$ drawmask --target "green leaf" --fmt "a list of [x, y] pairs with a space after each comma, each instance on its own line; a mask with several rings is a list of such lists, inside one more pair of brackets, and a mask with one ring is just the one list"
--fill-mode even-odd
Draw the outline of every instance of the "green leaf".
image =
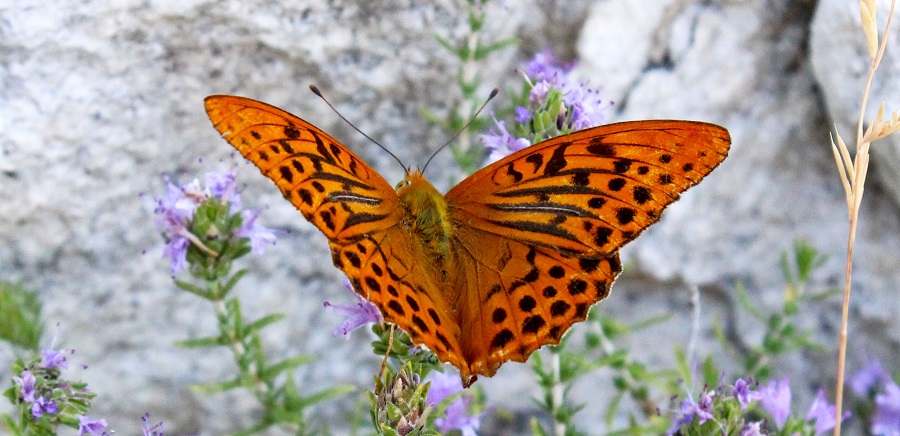
[[247, 333], [255, 333], [259, 331], [266, 326], [272, 324], [281, 320], [285, 318], [285, 315], [280, 313], [274, 313], [261, 318], [247, 325], [245, 329]]
[[249, 274], [249, 269], [244, 268], [238, 271], [230, 278], [228, 280], [223, 286], [223, 296], [227, 295], [231, 291], [238, 281], [244, 277], [248, 272]]
[[174, 342], [176, 346], [184, 348], [202, 348], [224, 346], [228, 344], [227, 340], [221, 336], [219, 337], [192, 338]]
[[208, 394], [219, 393], [243, 387], [246, 385], [243, 379], [239, 376], [230, 380], [214, 383], [191, 385], [191, 389], [196, 392], [204, 394]]
[[339, 384], [330, 388], [317, 392], [302, 399], [303, 406], [305, 407], [334, 398], [356, 392], [357, 388], [356, 386], [349, 384]]
[[315, 357], [306, 355], [301, 355], [290, 358], [269, 366], [260, 372], [261, 377], [265, 379], [273, 378], [282, 372], [316, 361]]
[[208, 290], [184, 281], [178, 280], [174, 280], [175, 285], [179, 288], [183, 290], [208, 300], [212, 300], [212, 293]]
[[476, 48], [474, 55], [474, 60], [478, 61], [482, 60], [492, 53], [498, 51], [507, 47], [515, 45], [521, 41], [517, 38], [511, 37], [483, 46]]
[[0, 332], [0, 338], [16, 346], [33, 351], [38, 351], [40, 347], [40, 340], [43, 334], [44, 325], [41, 320], [41, 303], [37, 293], [26, 289], [20, 284], [0, 281]]
[[753, 303], [750, 299], [742, 282], [738, 281], [735, 286], [736, 291], [739, 302], [743, 308], [755, 318], [763, 322], [766, 318], [766, 315], [761, 312]]

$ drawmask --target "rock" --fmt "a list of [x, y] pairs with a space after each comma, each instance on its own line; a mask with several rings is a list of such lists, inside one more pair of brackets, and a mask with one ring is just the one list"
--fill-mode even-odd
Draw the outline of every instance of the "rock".
[[[0, 25], [0, 173], [0, 276], [40, 290], [48, 326], [60, 322], [60, 340], [91, 368], [78, 374], [99, 396], [92, 416], [105, 417], [118, 432], [133, 433], [145, 411], [166, 422], [166, 434], [221, 434], [253, 423], [259, 407], [247, 393], [207, 396], [191, 391], [190, 385], [231, 378], [235, 368], [225, 350], [183, 350], [173, 345], [176, 340], [214, 334], [216, 320], [208, 304], [175, 288], [158, 250], [162, 243], [152, 223], [152, 201], [138, 194], [160, 195], [164, 171], [181, 183], [232, 166], [232, 150], [216, 133], [203, 112], [202, 99], [209, 94], [239, 94], [269, 102], [309, 120], [348, 145], [393, 183], [401, 179], [404, 169], [342, 122], [305, 87], [315, 82], [343, 114], [409, 164], [419, 164], [451, 134], [422, 120], [421, 109], [445, 113], [457, 100], [457, 61], [438, 45], [434, 33], [457, 41], [467, 28], [464, 8], [457, 3], [307, 1], [300, 5], [269, 1], [255, 3], [191, 1], [86, 3], [70, 10], [46, 4], [4, 7]], [[710, 177], [666, 211], [664, 218], [623, 251], [627, 270], [608, 300], [594, 308], [629, 323], [672, 312], [674, 319], [616, 344], [657, 369], [672, 364], [674, 345], [685, 346], [692, 333], [689, 285], [699, 284], [703, 297], [698, 350], [729, 363], [712, 334], [721, 318], [746, 341], [759, 340], [760, 327], [736, 306], [734, 288], [739, 280], [762, 310], [779, 310], [785, 287], [778, 260], [796, 239], [806, 239], [830, 258], [809, 283], [813, 291], [842, 285], [847, 228], [844, 196], [827, 142], [832, 119], [849, 141], [866, 59], [856, 11], [835, 1], [819, 0], [810, 38], [812, 2], [664, 1], [490, 2], [484, 37], [488, 42], [519, 35], [521, 47], [501, 52], [479, 66], [484, 96], [494, 85], [513, 93], [522, 83], [514, 69], [546, 46], [579, 62], [578, 74], [615, 100], [610, 121], [655, 118], [698, 119], [727, 126], [734, 140], [730, 156]], [[303, 353], [318, 358], [296, 374], [306, 393], [348, 381], [367, 388], [379, 363], [362, 331], [345, 341], [329, 335], [338, 320], [321, 302], [352, 302], [330, 260], [326, 240], [251, 166], [238, 163], [246, 206], [265, 209], [263, 223], [287, 231], [265, 256], [244, 263], [252, 272], [236, 291], [250, 320], [279, 310], [288, 316], [264, 332], [263, 340], [274, 360]], [[899, 354], [900, 307], [893, 284], [900, 282], [900, 230], [895, 203], [888, 201], [897, 181], [872, 179], [884, 188], [867, 190], [858, 237], [850, 347], [855, 360], [867, 352], [886, 359]], [[509, 363], [493, 379], [482, 380], [489, 402], [525, 415], [535, 411], [530, 398], [538, 392], [528, 365]], [[599, 421], [614, 392], [603, 372], [580, 380], [572, 398], [590, 405], [576, 417], [580, 426], [598, 434], [607, 430]], [[801, 387], [831, 383], [836, 365], [833, 353], [792, 355], [776, 362]], [[796, 323], [835, 350], [840, 301], [831, 298], [806, 305]], [[898, 69], [891, 45], [869, 108], [884, 100], [897, 109]], [[352, 396], [317, 407], [315, 418], [335, 432], [344, 432], [356, 398]], [[429, 175], [442, 189], [461, 177], [448, 153], [440, 154]], [[897, 174], [891, 155], [897, 144], [885, 141], [873, 147], [873, 166], [878, 173]], [[589, 329], [583, 325], [573, 328], [573, 343]], [[13, 355], [3, 350], [0, 367], [8, 367]]]

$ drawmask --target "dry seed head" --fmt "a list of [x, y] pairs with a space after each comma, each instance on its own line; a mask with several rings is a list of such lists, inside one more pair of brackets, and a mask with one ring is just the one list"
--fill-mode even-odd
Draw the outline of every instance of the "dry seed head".
[[878, 49], [878, 37], [876, 15], [876, 0], [860, 0], [860, 11], [862, 24], [866, 39], [870, 57], [873, 61], [876, 58]]

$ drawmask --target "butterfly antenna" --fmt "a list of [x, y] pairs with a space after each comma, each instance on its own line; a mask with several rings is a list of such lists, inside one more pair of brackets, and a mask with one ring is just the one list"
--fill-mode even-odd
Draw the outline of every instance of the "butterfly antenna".
[[386, 152], [398, 162], [407, 174], [410, 173], [408, 169], [399, 158], [384, 146], [359, 129], [336, 109], [324, 96], [318, 88], [314, 85], [310, 85], [309, 87], [311, 91], [323, 100], [337, 115], [354, 129], [376, 145]]
[[475, 121], [480, 113], [493, 98], [497, 96], [499, 92], [499, 88], [494, 88], [491, 92], [489, 96], [466, 124], [443, 145], [436, 150], [429, 158], [422, 169], [422, 173], [423, 173], [434, 157], [442, 150], [450, 144]]

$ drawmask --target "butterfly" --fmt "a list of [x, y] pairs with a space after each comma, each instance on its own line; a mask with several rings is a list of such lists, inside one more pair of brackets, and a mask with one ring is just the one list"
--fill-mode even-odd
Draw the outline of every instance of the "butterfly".
[[284, 197], [328, 238], [333, 264], [347, 275], [357, 293], [376, 304], [386, 320], [405, 330], [416, 344], [427, 346], [440, 360], [456, 366], [467, 388], [480, 375], [491, 377], [507, 360], [522, 362], [543, 345], [556, 344], [574, 323], [585, 320], [591, 306], [608, 295], [613, 281], [622, 270], [618, 250], [659, 219], [663, 210], [720, 164], [730, 150], [730, 135], [724, 127], [701, 122], [664, 120], [623, 122], [595, 127], [544, 141], [512, 154], [481, 169], [442, 195], [419, 171], [409, 171], [396, 188], [340, 142], [313, 125], [274, 106], [243, 97], [218, 95], [205, 98], [205, 108], [214, 126], [228, 142], [277, 185]]

